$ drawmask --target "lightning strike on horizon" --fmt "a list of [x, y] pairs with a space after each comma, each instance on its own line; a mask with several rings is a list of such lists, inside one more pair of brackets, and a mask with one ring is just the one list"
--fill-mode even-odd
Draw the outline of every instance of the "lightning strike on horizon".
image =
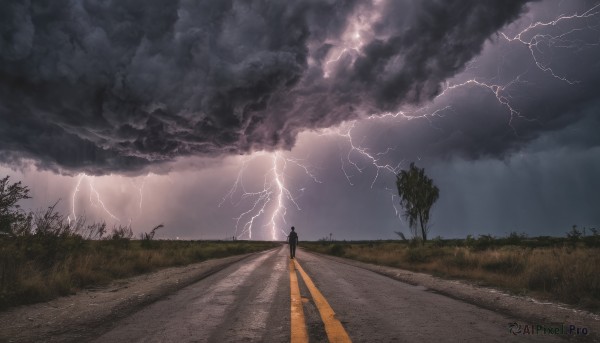
[[[77, 219], [75, 207], [75, 198], [80, 189], [81, 182], [85, 174], [80, 174], [78, 180], [71, 197], [71, 205], [72, 209], [73, 221], [77, 221]], [[71, 216], [70, 214], [67, 218], [70, 224], [71, 220]]]
[[[236, 222], [234, 236], [240, 238], [247, 235], [248, 239], [252, 239], [252, 231], [255, 223], [260, 217], [264, 216], [268, 218], [268, 223], [263, 226], [267, 227], [270, 226], [271, 240], [277, 240], [278, 228], [286, 236], [286, 232], [280, 227], [280, 222], [287, 224], [286, 217], [288, 209], [287, 201], [292, 204], [297, 210], [301, 210], [292, 192], [286, 184], [285, 176], [285, 172], [289, 164], [294, 164], [316, 183], [320, 183], [316, 176], [298, 159], [285, 157], [282, 152], [267, 153], [262, 152], [246, 158], [242, 161], [242, 165], [235, 181], [232, 187], [219, 204], [220, 208], [228, 198], [233, 202], [234, 197], [240, 190], [242, 193], [238, 201], [234, 203], [234, 207], [238, 205], [245, 199], [253, 199], [252, 204], [249, 209], [241, 213], [238, 217], [234, 218]], [[265, 172], [262, 190], [255, 192], [250, 192], [246, 190], [243, 180], [243, 178], [249, 163], [262, 156], [269, 156], [271, 167]], [[245, 221], [240, 230], [240, 224]], [[266, 214], [270, 211], [270, 215]]]
[[[301, 210], [299, 206], [291, 195], [289, 191], [285, 186], [285, 180], [283, 175], [278, 170], [278, 161], [279, 153], [275, 152], [273, 159], [273, 167], [272, 169], [275, 180], [276, 189], [277, 197], [276, 195], [277, 201], [275, 209], [272, 213], [270, 222], [271, 226], [271, 232], [273, 241], [276, 239], [276, 219], [281, 218], [285, 224], [286, 223], [285, 216], [287, 213], [287, 208], [284, 202], [284, 195], [296, 206], [298, 210]], [[287, 164], [284, 164], [284, 171]], [[285, 232], [282, 229], [282, 231], [285, 236]]]
[[[88, 182], [90, 189], [89, 199], [90, 203], [93, 207], [101, 207], [103, 211], [107, 214], [113, 219], [120, 222], [120, 219], [116, 217], [113, 213], [109, 211], [102, 199], [100, 194], [94, 185], [94, 180], [93, 176], [89, 176], [84, 173], [78, 175], [78, 180], [74, 189], [71, 196], [71, 214], [66, 218], [69, 222], [77, 220], [76, 207], [76, 199], [77, 195], [80, 191], [80, 187], [82, 182], [84, 178], [88, 180]], [[73, 216], [73, 218], [70, 217]]]
[[142, 210], [143, 198], [143, 192], [146, 181], [150, 174], [146, 174], [148, 175], [145, 175], [140, 186], [138, 188], [139, 198], [139, 202], [138, 206], [140, 211]]
[[[96, 203], [100, 205], [107, 214], [112, 218], [118, 221], [121, 221], [107, 209], [104, 203], [101, 198], [99, 193], [94, 186], [94, 179], [90, 177], [90, 182], [89, 182], [91, 194], [93, 192], [96, 197]], [[93, 205], [95, 204], [91, 201], [91, 197], [90, 195], [90, 200], [92, 204]]]

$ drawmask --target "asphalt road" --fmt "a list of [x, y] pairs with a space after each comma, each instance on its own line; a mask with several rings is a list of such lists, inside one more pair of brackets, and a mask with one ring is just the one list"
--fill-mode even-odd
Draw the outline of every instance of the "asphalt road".
[[281, 248], [254, 255], [146, 307], [134, 314], [114, 324], [110, 331], [97, 338], [94, 342], [282, 342], [310, 340], [312, 342], [343, 341], [364, 342], [514, 342], [534, 341], [545, 342], [560, 341], [556, 335], [542, 335], [512, 336], [507, 325], [516, 319], [429, 291], [422, 287], [409, 285], [369, 271], [298, 250], [296, 262], [290, 263], [286, 245]]

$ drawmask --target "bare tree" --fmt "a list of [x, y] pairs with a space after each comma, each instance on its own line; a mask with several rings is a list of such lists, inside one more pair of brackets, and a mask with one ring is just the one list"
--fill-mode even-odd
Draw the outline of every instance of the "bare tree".
[[149, 233], [142, 233], [142, 240], [144, 240], [148, 241], [153, 240], [155, 234], [157, 230], [164, 227], [164, 226], [165, 225], [161, 224], [152, 229]]

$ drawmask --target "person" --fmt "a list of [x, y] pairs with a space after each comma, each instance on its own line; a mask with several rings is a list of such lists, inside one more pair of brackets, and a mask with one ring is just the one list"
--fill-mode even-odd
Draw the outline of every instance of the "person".
[[290, 248], [290, 255], [291, 259], [294, 259], [295, 257], [295, 253], [298, 242], [298, 236], [296, 232], [295, 233], [295, 229], [292, 225], [290, 234], [288, 236], [288, 241]]

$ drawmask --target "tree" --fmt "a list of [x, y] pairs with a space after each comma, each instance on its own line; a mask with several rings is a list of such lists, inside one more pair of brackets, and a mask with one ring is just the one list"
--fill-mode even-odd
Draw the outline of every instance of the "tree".
[[9, 183], [9, 176], [0, 179], [0, 231], [12, 235], [14, 226], [20, 224], [28, 219], [27, 215], [20, 207], [17, 203], [21, 200], [28, 199], [30, 198], [29, 194], [29, 190], [27, 186], [23, 186], [21, 182], [13, 183]]
[[407, 219], [414, 236], [418, 236], [418, 231], [420, 227], [423, 244], [427, 240], [427, 236], [429, 229], [430, 209], [437, 200], [439, 196], [439, 188], [433, 184], [433, 180], [428, 177], [425, 173], [424, 168], [417, 168], [413, 161], [410, 165], [409, 170], [402, 170], [397, 176], [397, 186], [400, 199], [400, 204], [404, 211], [403, 217]]

